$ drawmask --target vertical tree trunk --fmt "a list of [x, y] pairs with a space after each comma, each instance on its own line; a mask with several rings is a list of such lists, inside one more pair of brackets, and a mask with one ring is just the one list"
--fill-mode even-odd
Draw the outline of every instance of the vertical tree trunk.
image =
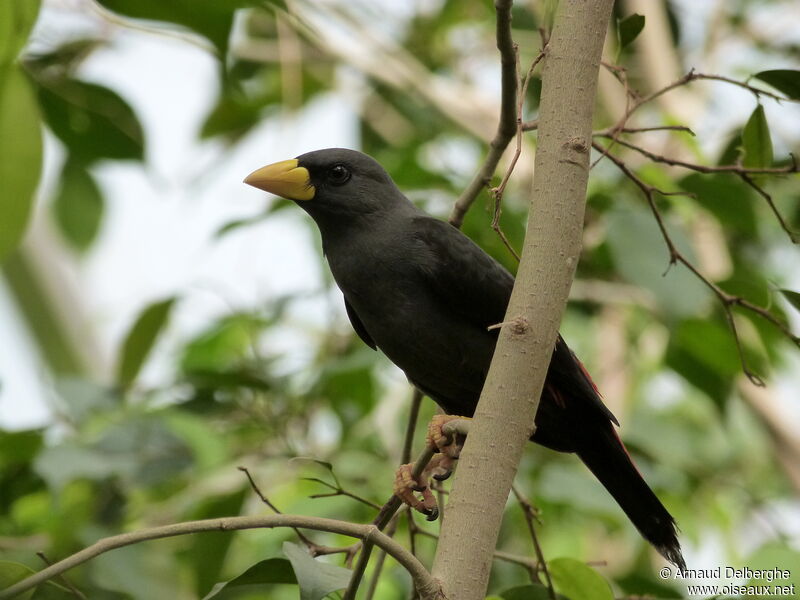
[[561, 0], [543, 68], [537, 151], [528, 230], [518, 274], [487, 380], [460, 460], [441, 533], [432, 574], [441, 581], [443, 591], [450, 600], [483, 600], [505, 503], [525, 444], [533, 429], [534, 416], [581, 247], [594, 103], [602, 47], [614, 0]]

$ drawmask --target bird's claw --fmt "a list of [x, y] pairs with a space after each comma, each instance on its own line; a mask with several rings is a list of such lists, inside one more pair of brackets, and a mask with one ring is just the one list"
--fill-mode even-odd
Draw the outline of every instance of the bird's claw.
[[436, 500], [428, 484], [431, 478], [438, 481], [443, 481], [449, 478], [459, 457], [464, 441], [464, 435], [457, 434], [445, 431], [444, 427], [449, 421], [466, 418], [450, 415], [435, 415], [429, 424], [426, 440], [427, 445], [438, 452], [418, 477], [413, 476], [413, 465], [409, 464], [403, 465], [397, 470], [394, 485], [394, 492], [402, 501], [413, 509], [425, 515], [428, 521], [433, 521], [438, 518], [439, 512]]
[[[437, 520], [439, 511], [436, 500], [426, 482], [431, 473], [426, 469], [421, 475], [416, 478], [412, 474], [413, 464], [406, 464], [400, 466], [396, 472], [394, 484], [394, 494], [413, 509], [425, 515], [429, 521]], [[421, 498], [416, 495], [416, 493], [421, 494]]]

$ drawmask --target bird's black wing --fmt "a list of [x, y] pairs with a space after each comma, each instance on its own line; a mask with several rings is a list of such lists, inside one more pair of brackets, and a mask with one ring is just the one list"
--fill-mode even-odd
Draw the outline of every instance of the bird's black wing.
[[[503, 321], [514, 282], [512, 275], [466, 236], [449, 224], [430, 217], [416, 217], [414, 224], [415, 236], [425, 244], [428, 251], [418, 262], [436, 296], [446, 303], [452, 312], [459, 315], [471, 324], [484, 330], [490, 326]], [[572, 398], [582, 407], [581, 412], [590, 411], [618, 424], [615, 417], [602, 401], [599, 393], [583, 365], [559, 334], [549, 368], [547, 381], [562, 393]], [[493, 330], [495, 338], [499, 330]]]
[[349, 302], [344, 298], [345, 304], [346, 312], [353, 328], [361, 340], [374, 350], [377, 350], [377, 345], [367, 331], [363, 323]]
[[420, 216], [413, 219], [412, 230], [414, 237], [423, 245], [417, 261], [419, 269], [438, 298], [447, 304], [450, 311], [460, 316], [471, 324], [484, 330], [488, 327], [503, 320], [515, 279], [507, 270], [487, 254], [470, 239], [450, 224], [428, 216]]

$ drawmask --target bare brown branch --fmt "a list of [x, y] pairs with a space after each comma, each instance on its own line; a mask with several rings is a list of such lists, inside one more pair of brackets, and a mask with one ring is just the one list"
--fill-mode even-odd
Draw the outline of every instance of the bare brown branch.
[[34, 588], [38, 585], [96, 557], [111, 550], [147, 541], [196, 533], [218, 531], [222, 532], [283, 527], [310, 529], [343, 535], [360, 539], [366, 543], [371, 543], [385, 550], [403, 566], [411, 575], [415, 585], [424, 600], [443, 600], [440, 585], [419, 561], [398, 543], [380, 531], [373, 525], [356, 524], [332, 519], [285, 514], [278, 515], [229, 517], [185, 522], [131, 532], [105, 538], [80, 551], [1, 591], [0, 600], [8, 600]]

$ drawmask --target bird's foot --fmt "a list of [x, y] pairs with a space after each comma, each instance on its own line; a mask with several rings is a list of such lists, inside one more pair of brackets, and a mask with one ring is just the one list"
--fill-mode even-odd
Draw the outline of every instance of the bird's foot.
[[413, 477], [413, 464], [402, 465], [396, 472], [394, 487], [394, 494], [413, 509], [425, 515], [428, 521], [437, 520], [439, 513], [438, 505], [429, 485], [430, 478], [441, 481], [449, 478], [458, 459], [465, 440], [469, 422], [469, 418], [452, 415], [435, 415], [429, 424], [425, 443], [437, 452], [419, 476]]
[[449, 478], [462, 450], [466, 437], [466, 432], [470, 418], [461, 416], [437, 414], [429, 422], [426, 440], [427, 445], [441, 453], [441, 459], [437, 466], [439, 472], [433, 475], [435, 479], [442, 481]]
[[413, 509], [425, 515], [429, 522], [438, 519], [439, 511], [437, 503], [428, 483], [431, 478], [445, 471], [438, 466], [445, 455], [435, 455], [418, 477], [413, 476], [413, 463], [402, 465], [396, 470], [393, 492], [404, 503]]

